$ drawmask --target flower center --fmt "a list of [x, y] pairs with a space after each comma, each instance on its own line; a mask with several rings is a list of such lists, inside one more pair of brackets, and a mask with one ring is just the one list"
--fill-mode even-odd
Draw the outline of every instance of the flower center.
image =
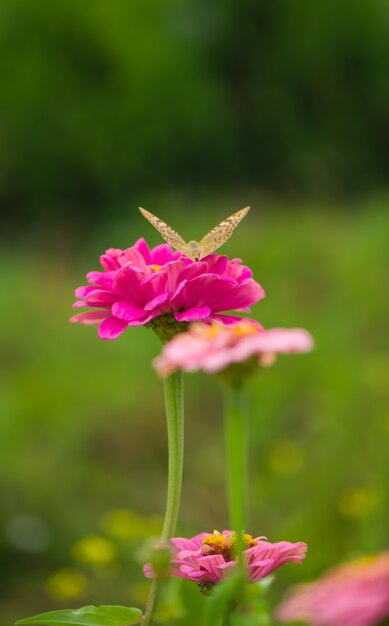
[[232, 327], [232, 331], [238, 336], [242, 335], [246, 335], [257, 334], [260, 332], [258, 328], [253, 324], [249, 322], [241, 322], [235, 326]]
[[[347, 577], [354, 578], [358, 578], [361, 576], [365, 576], [370, 571], [379, 571], [379, 567], [378, 563], [379, 559], [379, 555], [375, 554], [361, 557], [353, 560], [341, 566], [337, 574], [345, 576], [347, 572]], [[389, 562], [388, 560], [384, 570], [388, 573]]]
[[373, 555], [369, 555], [365, 556], [355, 559], [348, 564], [350, 564], [360, 566], [369, 566], [377, 560], [377, 555], [375, 554]]
[[150, 267], [156, 272], [157, 272], [161, 269], [161, 265], [151, 264]]
[[[247, 335], [257, 335], [260, 331], [257, 326], [249, 322], [240, 322], [235, 325], [228, 327], [228, 332], [233, 336], [237, 337]], [[221, 324], [214, 323], [201, 328], [201, 331], [204, 336], [208, 338], [212, 338], [216, 336], [222, 332], [226, 332], [226, 327]]]
[[[205, 556], [217, 554], [222, 555], [227, 562], [233, 560], [235, 551], [236, 541], [236, 533], [232, 533], [227, 535], [223, 535], [219, 532], [215, 530], [213, 534], [205, 537], [202, 541], [201, 553]], [[252, 536], [248, 534], [243, 534], [245, 549], [255, 546], [257, 543]]]

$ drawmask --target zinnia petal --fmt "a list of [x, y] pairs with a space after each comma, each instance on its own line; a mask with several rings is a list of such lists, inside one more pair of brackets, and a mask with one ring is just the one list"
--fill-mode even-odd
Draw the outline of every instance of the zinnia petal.
[[85, 325], [96, 324], [101, 322], [111, 316], [111, 313], [109, 309], [101, 310], [86, 311], [75, 315], [69, 321], [73, 323], [77, 322]]
[[128, 325], [128, 323], [115, 317], [111, 317], [104, 320], [100, 325], [98, 330], [98, 334], [101, 339], [105, 339], [112, 340], [116, 339], [118, 336], [124, 332]]
[[145, 316], [145, 312], [143, 308], [125, 301], [117, 301], [112, 307], [112, 312], [115, 317], [121, 320], [128, 322], [144, 318]]
[[[165, 342], [174, 334], [182, 330], [182, 324], [203, 320], [210, 321], [217, 318], [222, 324], [235, 323], [233, 316], [224, 316], [222, 312], [231, 310], [246, 311], [263, 296], [263, 290], [251, 277], [251, 271], [237, 260], [230, 261], [226, 256], [210, 255], [199, 262], [192, 261], [165, 243], [151, 250], [144, 239], [139, 239], [133, 246], [124, 250], [113, 248], [107, 250], [100, 260], [104, 271], [92, 271], [87, 274], [88, 286], [79, 287], [75, 292], [78, 300], [75, 306], [111, 307], [114, 317], [128, 326], [145, 325], [161, 315], [161, 320], [151, 324]], [[104, 338], [113, 338], [123, 332], [124, 324], [113, 321], [104, 325], [98, 335]], [[76, 320], [93, 319], [87, 316]]]
[[[197, 582], [200, 586], [204, 585], [215, 584], [224, 578], [226, 570], [236, 567], [237, 562], [234, 556], [235, 533], [226, 529], [221, 533], [202, 533], [190, 539], [182, 538], [175, 538], [171, 540], [174, 552], [171, 562], [171, 570], [170, 574]], [[245, 534], [246, 545], [255, 545], [244, 550], [244, 561], [250, 580], [257, 580], [264, 577], [287, 563], [298, 559], [298, 563], [305, 556], [306, 544], [302, 543], [281, 542], [273, 544], [260, 537], [255, 539]], [[145, 575], [150, 576], [150, 567], [146, 566]]]
[[211, 310], [208, 306], [201, 307], [195, 307], [187, 310], [181, 313], [178, 312], [174, 314], [176, 320], [180, 322], [184, 321], [189, 322], [204, 320], [210, 316]]
[[305, 621], [315, 626], [371, 626], [385, 621], [389, 616], [389, 551], [371, 557], [363, 558], [340, 566], [331, 570], [315, 582], [301, 585], [291, 590], [276, 612], [277, 619], [283, 622]]
[[[259, 359], [260, 365], [265, 358], [268, 366], [276, 353], [283, 353], [305, 352], [313, 348], [313, 337], [306, 331], [302, 329], [289, 329], [277, 328], [266, 331], [258, 324], [254, 324], [249, 320], [239, 320], [231, 320], [231, 326], [216, 323], [208, 324], [197, 323], [186, 332], [176, 336], [169, 343], [165, 345], [160, 356], [154, 360], [154, 366], [160, 375], [164, 377], [179, 369], [189, 372], [200, 370], [209, 373], [223, 372], [228, 369], [231, 365], [249, 362], [250, 370], [255, 367], [255, 359]], [[249, 370], [246, 366], [242, 371], [242, 376], [247, 374]], [[176, 313], [176, 319], [186, 319], [191, 320], [190, 316], [178, 318]]]

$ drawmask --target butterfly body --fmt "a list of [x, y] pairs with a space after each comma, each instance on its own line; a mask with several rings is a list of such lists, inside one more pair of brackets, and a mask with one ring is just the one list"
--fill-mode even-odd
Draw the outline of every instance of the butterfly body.
[[187, 256], [193, 260], [198, 261], [205, 255], [203, 255], [200, 243], [197, 242], [193, 240], [190, 240], [187, 245], [188, 251], [186, 255]]
[[250, 207], [246, 207], [233, 214], [224, 220], [210, 231], [198, 242], [194, 240], [187, 242], [175, 231], [158, 217], [140, 207], [139, 209], [142, 214], [158, 231], [169, 244], [186, 256], [194, 261], [198, 261], [218, 249], [231, 235], [237, 226], [249, 211]]

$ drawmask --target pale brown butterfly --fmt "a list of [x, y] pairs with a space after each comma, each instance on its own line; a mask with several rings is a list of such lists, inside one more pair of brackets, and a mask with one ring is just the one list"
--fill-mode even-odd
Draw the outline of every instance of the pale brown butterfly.
[[139, 207], [141, 213], [156, 229], [170, 245], [192, 260], [197, 261], [210, 254], [221, 246], [231, 235], [240, 222], [246, 215], [251, 207], [246, 207], [236, 212], [224, 220], [205, 235], [199, 242], [192, 240], [187, 242], [176, 232], [162, 220], [143, 208]]

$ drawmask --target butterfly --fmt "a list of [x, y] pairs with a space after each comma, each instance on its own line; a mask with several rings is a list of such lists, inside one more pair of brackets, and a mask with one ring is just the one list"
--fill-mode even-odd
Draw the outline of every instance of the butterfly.
[[139, 207], [141, 213], [156, 229], [160, 233], [167, 243], [192, 260], [197, 261], [210, 254], [221, 246], [231, 235], [240, 222], [246, 215], [251, 207], [246, 207], [234, 213], [224, 220], [205, 235], [199, 242], [192, 240], [187, 242], [176, 232], [162, 220], [143, 208]]

